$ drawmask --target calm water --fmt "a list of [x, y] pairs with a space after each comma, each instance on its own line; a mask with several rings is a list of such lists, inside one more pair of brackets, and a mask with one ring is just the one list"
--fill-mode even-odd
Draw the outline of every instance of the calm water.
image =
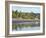
[[39, 27], [35, 26], [37, 27], [27, 27], [26, 29], [26, 27], [19, 29], [21, 28], [17, 28], [17, 30], [14, 29], [13, 31], [29, 31], [36, 30], [40, 30], [40, 27], [38, 26]]
[[12, 30], [16, 31], [27, 31], [36, 30], [40, 30], [40, 22], [36, 21], [37, 22], [27, 21], [12, 21], [13, 24], [16, 24], [14, 23], [19, 24], [31, 24], [33, 26], [29, 27], [23, 27], [21, 28], [17, 27], [17, 30], [15, 29]]

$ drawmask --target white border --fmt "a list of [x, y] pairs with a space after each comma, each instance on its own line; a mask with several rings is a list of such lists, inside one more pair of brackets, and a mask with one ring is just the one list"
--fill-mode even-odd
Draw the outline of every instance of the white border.
[[[9, 18], [10, 24], [9, 22], [10, 25], [9, 34], [20, 34], [31, 33], [43, 33], [43, 14], [42, 10], [43, 12], [43, 7], [39, 5], [28, 5], [16, 4], [10, 4], [10, 9], [9, 10], [10, 18], [9, 16], [10, 20]], [[25, 7], [40, 7], [41, 11], [40, 16], [40, 30], [32, 31], [12, 31], [12, 6], [16, 6]]]

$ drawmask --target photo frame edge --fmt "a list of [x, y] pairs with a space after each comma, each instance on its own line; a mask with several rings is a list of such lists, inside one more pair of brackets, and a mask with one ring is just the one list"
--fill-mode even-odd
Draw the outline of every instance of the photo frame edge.
[[[9, 23], [8, 25], [9, 16], [7, 15], [8, 13], [8, 7], [9, 3], [14, 3], [14, 2], [18, 3], [16, 2], [22, 3], [24, 3], [22, 2], [16, 1], [5, 1], [5, 37], [12, 37], [14, 35], [9, 35], [9, 28], [8, 27]], [[43, 5], [44, 9], [43, 7], [44, 11], [43, 9], [43, 33], [41, 34], [37, 34], [29, 35], [31, 34], [25, 35], [27, 34], [21, 35], [19, 36], [31, 36], [40, 35], [44, 35], [45, 33], [45, 4], [43, 3], [38, 3], [42, 5]], [[23, 2], [26, 3], [28, 3], [30, 4], [31, 2], [30, 3], [28, 2]], [[18, 37], [19, 35], [15, 36], [13, 37]], [[33, 3], [34, 3], [34, 2], [33, 1]], [[36, 3], [35, 2], [35, 4], [36, 4]]]

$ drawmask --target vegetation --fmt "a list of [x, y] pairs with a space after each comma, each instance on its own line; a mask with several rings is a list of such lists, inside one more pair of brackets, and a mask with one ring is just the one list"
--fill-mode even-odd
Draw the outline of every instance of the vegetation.
[[32, 19], [36, 18], [40, 19], [40, 14], [39, 13], [35, 13], [31, 12], [32, 13], [24, 12], [20, 12], [22, 11], [18, 12], [16, 9], [16, 11], [12, 11], [12, 18], [14, 18], [18, 19], [16, 18], [20, 19], [18, 18], [25, 19]]
[[[16, 11], [12, 11], [12, 18], [18, 19], [22, 18], [20, 19], [33, 19], [37, 18], [40, 19], [40, 13], [36, 13], [30, 12], [31, 13], [25, 12], [20, 12], [22, 11], [18, 12], [16, 9]], [[23, 26], [23, 28], [26, 27], [31, 27], [33, 25], [29, 24], [12, 24], [12, 29], [16, 29], [17, 31], [17, 28], [20, 28], [20, 31]]]

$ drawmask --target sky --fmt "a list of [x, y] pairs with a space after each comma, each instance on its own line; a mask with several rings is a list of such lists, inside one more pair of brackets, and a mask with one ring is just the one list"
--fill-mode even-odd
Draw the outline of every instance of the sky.
[[22, 11], [20, 12], [26, 12], [31, 13], [32, 12], [36, 13], [40, 13], [40, 7], [22, 7], [16, 6], [12, 6], [12, 10], [15, 10], [13, 11], [18, 10], [18, 12]]

